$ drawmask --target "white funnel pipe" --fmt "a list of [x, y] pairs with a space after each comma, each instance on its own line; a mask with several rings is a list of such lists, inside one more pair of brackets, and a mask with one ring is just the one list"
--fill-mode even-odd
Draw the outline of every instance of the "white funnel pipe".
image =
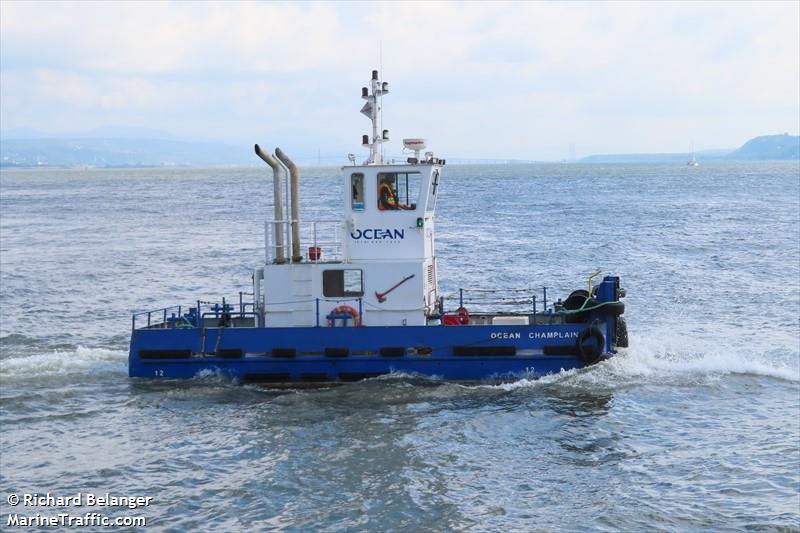
[[299, 172], [297, 167], [294, 163], [280, 148], [275, 148], [275, 154], [278, 159], [286, 165], [290, 172], [291, 190], [291, 218], [292, 240], [291, 246], [292, 250], [292, 262], [301, 262], [303, 258], [300, 251], [301, 250], [299, 234]]
[[275, 262], [279, 264], [285, 263], [283, 231], [278, 222], [283, 220], [283, 213], [281, 192], [282, 174], [282, 168], [279, 162], [269, 154], [262, 151], [257, 143], [255, 146], [255, 153], [273, 169], [274, 205], [274, 220], [277, 222], [274, 224], [275, 246]]

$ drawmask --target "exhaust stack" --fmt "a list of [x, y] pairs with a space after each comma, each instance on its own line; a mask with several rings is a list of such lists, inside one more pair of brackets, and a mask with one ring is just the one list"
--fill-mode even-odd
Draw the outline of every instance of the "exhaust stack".
[[299, 232], [299, 172], [297, 167], [294, 163], [280, 148], [275, 148], [275, 154], [278, 159], [286, 165], [290, 172], [291, 186], [291, 234], [292, 262], [301, 262], [302, 260]]
[[[279, 162], [269, 154], [262, 151], [257, 143], [255, 146], [255, 153], [271, 167], [273, 172], [274, 202], [274, 221], [283, 221], [283, 210], [281, 192], [282, 172], [282, 168]], [[275, 263], [280, 264], [284, 264], [286, 260], [284, 253], [284, 241], [282, 229], [278, 223], [274, 223], [275, 252]]]

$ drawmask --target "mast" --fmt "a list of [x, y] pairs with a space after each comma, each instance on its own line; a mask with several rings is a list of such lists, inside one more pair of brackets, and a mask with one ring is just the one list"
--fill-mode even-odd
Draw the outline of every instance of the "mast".
[[380, 145], [389, 140], [389, 132], [385, 129], [379, 133], [379, 119], [382, 111], [381, 100], [382, 96], [388, 93], [388, 82], [381, 82], [378, 77], [378, 71], [373, 69], [370, 90], [366, 87], [362, 87], [362, 99], [367, 100], [360, 112], [368, 117], [372, 123], [372, 136], [362, 135], [362, 146], [369, 148], [370, 152], [369, 157], [364, 164], [383, 164], [383, 159], [380, 150]]

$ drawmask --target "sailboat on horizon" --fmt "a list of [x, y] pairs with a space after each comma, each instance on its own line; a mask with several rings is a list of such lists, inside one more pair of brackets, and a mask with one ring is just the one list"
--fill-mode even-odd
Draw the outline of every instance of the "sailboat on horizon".
[[694, 141], [692, 141], [692, 154], [691, 158], [687, 163], [688, 166], [695, 167], [699, 167], [699, 162], [696, 160], [695, 155], [695, 148]]

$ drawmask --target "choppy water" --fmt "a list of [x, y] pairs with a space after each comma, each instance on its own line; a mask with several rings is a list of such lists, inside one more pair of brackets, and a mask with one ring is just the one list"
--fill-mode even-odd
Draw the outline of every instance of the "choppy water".
[[[10, 508], [6, 495], [39, 492], [153, 496], [152, 505], [135, 511], [103, 510], [108, 515], [145, 515], [155, 530], [439, 531], [443, 530], [586, 531], [800, 530], [800, 170], [797, 163], [717, 164], [699, 167], [567, 165], [446, 168], [438, 209], [438, 254], [445, 293], [462, 286], [555, 287], [559, 296], [582, 285], [596, 267], [622, 275], [632, 347], [616, 358], [586, 370], [499, 386], [468, 387], [400, 376], [314, 391], [276, 392], [207, 376], [188, 382], [143, 382], [126, 378], [126, 353], [131, 311], [224, 296], [248, 289], [252, 267], [263, 257], [263, 219], [270, 187], [265, 169], [214, 170], [4, 171], [0, 177], [0, 454], [0, 508], [3, 527], [10, 511], [51, 514], [47, 508]], [[341, 190], [332, 168], [304, 171], [304, 218], [328, 218]]]

